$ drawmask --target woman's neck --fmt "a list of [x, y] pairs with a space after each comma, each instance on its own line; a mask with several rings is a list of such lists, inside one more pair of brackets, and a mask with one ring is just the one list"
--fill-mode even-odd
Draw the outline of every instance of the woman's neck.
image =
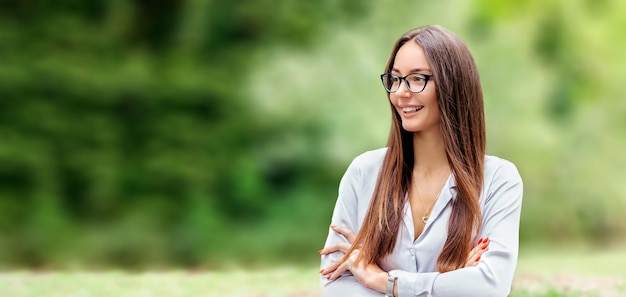
[[442, 136], [440, 130], [436, 129], [429, 133], [419, 132], [413, 133], [414, 161], [413, 175], [415, 175], [424, 177], [443, 174], [448, 176], [450, 173], [450, 169]]

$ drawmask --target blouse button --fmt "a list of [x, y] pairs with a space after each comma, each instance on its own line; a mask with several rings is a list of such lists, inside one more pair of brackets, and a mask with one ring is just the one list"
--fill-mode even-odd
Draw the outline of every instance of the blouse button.
[[415, 253], [413, 248], [410, 248], [409, 250], [411, 255], [413, 256]]

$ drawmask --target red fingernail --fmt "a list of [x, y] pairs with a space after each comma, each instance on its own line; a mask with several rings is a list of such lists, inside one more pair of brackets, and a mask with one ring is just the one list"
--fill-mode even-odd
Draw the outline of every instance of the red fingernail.
[[480, 238], [478, 242], [478, 244], [482, 243], [483, 239], [484, 238]]
[[480, 249], [484, 250], [489, 246], [487, 245], [485, 245]]
[[485, 238], [483, 242], [483, 243], [487, 243], [486, 244], [489, 242], [489, 238]]
[[331, 276], [330, 275], [325, 278], [328, 280], [330, 280]]
[[476, 260], [476, 262], [480, 260], [481, 256], [480, 255], [476, 258], [475, 262]]

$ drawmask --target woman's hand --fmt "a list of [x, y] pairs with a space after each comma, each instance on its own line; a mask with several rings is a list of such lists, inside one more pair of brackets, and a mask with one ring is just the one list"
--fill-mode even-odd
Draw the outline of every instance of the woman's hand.
[[[387, 273], [374, 263], [366, 264], [363, 260], [357, 263], [356, 260], [359, 254], [360, 250], [356, 247], [345, 262], [342, 257], [329, 266], [321, 270], [320, 273], [327, 276], [327, 280], [336, 280], [340, 275], [346, 271], [350, 271], [357, 280], [366, 287], [376, 290], [380, 292], [385, 292], [385, 287], [387, 279]], [[333, 252], [340, 251], [347, 253], [354, 242], [356, 236], [353, 231], [342, 227], [331, 225], [332, 230], [342, 235], [347, 239], [349, 243], [344, 242], [335, 244], [324, 249], [320, 250], [320, 254], [325, 255]]]
[[468, 255], [465, 266], [463, 267], [472, 267], [477, 266], [481, 258], [482, 254], [488, 250], [489, 240], [489, 238], [480, 238], [477, 245], [472, 249]]
[[[353, 243], [356, 236], [352, 230], [339, 226], [331, 225], [330, 227], [333, 231], [338, 233], [344, 236], [348, 241], [348, 243], [340, 242], [325, 248], [318, 252], [322, 255], [326, 255], [335, 252], [340, 251], [346, 254], [351, 247]], [[343, 257], [333, 263], [329, 266], [321, 270], [320, 269], [320, 273], [325, 275], [334, 272], [340, 265], [344, 264]], [[358, 249], [355, 249], [356, 255], [358, 255]], [[326, 279], [331, 279], [331, 274]], [[334, 280], [338, 275], [333, 278]]]
[[334, 244], [319, 251], [320, 255], [326, 255], [338, 251], [343, 251], [345, 254], [351, 246], [354, 241], [356, 234], [352, 230], [345, 228], [333, 225], [329, 227], [334, 231], [342, 235], [347, 239], [349, 243], [342, 242]]

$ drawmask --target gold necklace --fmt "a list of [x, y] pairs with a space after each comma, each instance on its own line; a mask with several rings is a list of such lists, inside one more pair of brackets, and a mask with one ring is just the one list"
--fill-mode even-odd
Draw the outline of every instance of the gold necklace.
[[[424, 211], [424, 216], [421, 217], [422, 222], [425, 224], [426, 224], [429, 218], [431, 210], [432, 210], [437, 201], [440, 194], [441, 193], [439, 193], [430, 207], [425, 213]], [[417, 189], [417, 186], [414, 186], [417, 196], [418, 194], [418, 198], [423, 207], [425, 204], [422, 199], [421, 195]]]

